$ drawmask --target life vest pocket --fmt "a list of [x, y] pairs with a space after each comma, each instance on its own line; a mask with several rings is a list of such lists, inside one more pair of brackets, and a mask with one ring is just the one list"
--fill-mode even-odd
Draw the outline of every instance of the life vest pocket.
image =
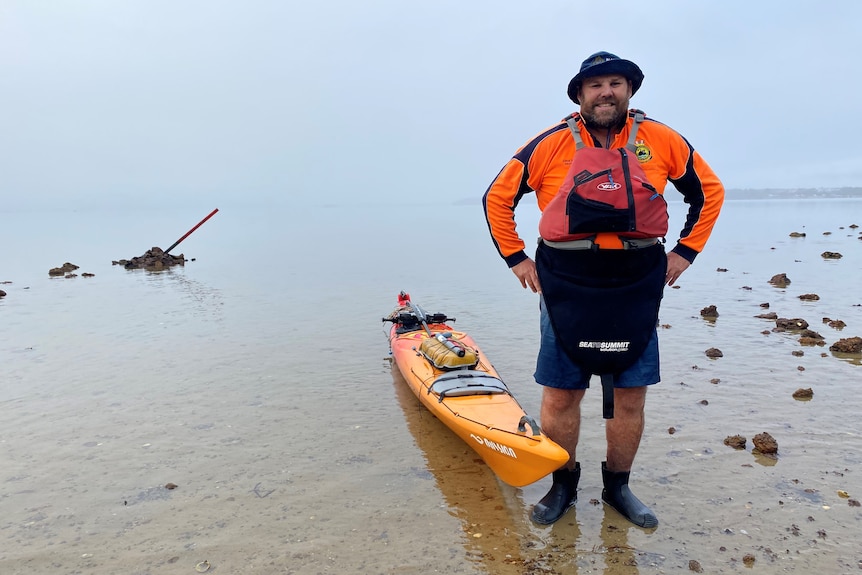
[[583, 197], [573, 190], [569, 195], [566, 202], [566, 208], [568, 219], [568, 234], [594, 234], [602, 232], [626, 232], [635, 231], [635, 223], [632, 211], [628, 208], [618, 208], [612, 203]]

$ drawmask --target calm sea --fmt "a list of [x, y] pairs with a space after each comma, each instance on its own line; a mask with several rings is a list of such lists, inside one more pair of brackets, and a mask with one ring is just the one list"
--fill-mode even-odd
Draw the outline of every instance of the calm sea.
[[[862, 240], [862, 199], [729, 200], [708, 248], [664, 299], [660, 329], [663, 382], [649, 391], [646, 432], [631, 480], [635, 492], [656, 511], [662, 524], [652, 533], [631, 526], [599, 503], [604, 445], [599, 392], [587, 393], [579, 458], [584, 468], [578, 505], [554, 527], [534, 527], [527, 516], [549, 479], [517, 490], [499, 482], [465, 445], [423, 409], [390, 365], [383, 319], [403, 289], [429, 312], [445, 312], [479, 342], [527, 411], [538, 418], [540, 390], [532, 379], [538, 332], [537, 298], [522, 289], [491, 246], [478, 202], [473, 205], [204, 206], [192, 209], [25, 211], [0, 213], [0, 304], [0, 574], [37, 574], [288, 573], [386, 574], [685, 573], [696, 560], [708, 573], [737, 573], [754, 561], [753, 573], [857, 573], [862, 562], [862, 447], [860, 358], [830, 353], [829, 344], [862, 334]], [[111, 265], [157, 246], [166, 248], [215, 207], [221, 211], [173, 250], [190, 260], [184, 266], [156, 273]], [[824, 339], [824, 346], [802, 346], [796, 334], [771, 332], [776, 322], [754, 317], [771, 310], [780, 317], [805, 319]], [[765, 431], [780, 445], [777, 461], [752, 453], [752, 438]], [[536, 210], [526, 205], [518, 216], [523, 237], [535, 237]], [[48, 270], [68, 262], [79, 265], [75, 278], [49, 278]], [[722, 444], [727, 435], [746, 436], [748, 448], [738, 451]], [[682, 226], [683, 203], [672, 203], [674, 232]], [[785, 289], [767, 283], [782, 272], [792, 281]], [[707, 322], [699, 311], [715, 304], [719, 319]], [[812, 388], [810, 401], [793, 399], [798, 388]], [[712, 346], [723, 351], [720, 359], [705, 357]], [[841, 320], [846, 328], [831, 327], [823, 320]]]

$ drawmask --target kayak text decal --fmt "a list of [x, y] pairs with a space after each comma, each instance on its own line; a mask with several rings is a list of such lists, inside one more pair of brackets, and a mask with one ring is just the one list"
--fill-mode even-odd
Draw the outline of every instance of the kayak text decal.
[[478, 443], [498, 452], [513, 458], [517, 460], [517, 455], [513, 449], [505, 445], [499, 444], [486, 438], [470, 433], [470, 437]]

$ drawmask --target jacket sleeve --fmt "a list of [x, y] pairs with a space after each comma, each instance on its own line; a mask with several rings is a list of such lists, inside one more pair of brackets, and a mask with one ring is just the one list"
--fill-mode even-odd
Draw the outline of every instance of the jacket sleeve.
[[510, 268], [527, 259], [524, 242], [517, 232], [514, 216], [515, 209], [525, 194], [536, 193], [538, 206], [541, 210], [558, 190], [561, 179], [568, 169], [562, 162], [571, 159], [575, 145], [564, 122], [545, 130], [523, 145], [498, 174], [483, 196], [483, 206], [487, 224], [496, 248]]
[[722, 183], [707, 163], [682, 136], [678, 136], [678, 142], [674, 144], [673, 155], [680, 159], [684, 171], [677, 177], [670, 177], [669, 180], [682, 195], [689, 208], [677, 245], [671, 250], [692, 263], [703, 249], [712, 232], [722, 206], [725, 192]]
[[510, 268], [527, 259], [524, 242], [517, 233], [514, 212], [524, 194], [532, 192], [527, 182], [527, 172], [526, 165], [517, 157], [513, 157], [503, 168], [491, 184], [483, 197], [483, 207], [487, 224], [494, 244], [498, 252]]

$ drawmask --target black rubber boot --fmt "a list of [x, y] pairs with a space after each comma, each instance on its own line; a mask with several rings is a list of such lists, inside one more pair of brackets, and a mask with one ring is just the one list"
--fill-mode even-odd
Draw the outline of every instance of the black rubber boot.
[[616, 510], [634, 524], [646, 528], [652, 528], [658, 526], [658, 520], [654, 513], [633, 494], [628, 486], [630, 472], [614, 472], [607, 470], [606, 462], [602, 462], [602, 472], [604, 488], [602, 492], [602, 500]]
[[538, 524], [547, 525], [556, 522], [577, 500], [577, 488], [580, 476], [580, 464], [576, 463], [573, 471], [563, 467], [553, 472], [553, 483], [548, 493], [535, 505], [531, 514], [531, 519]]

